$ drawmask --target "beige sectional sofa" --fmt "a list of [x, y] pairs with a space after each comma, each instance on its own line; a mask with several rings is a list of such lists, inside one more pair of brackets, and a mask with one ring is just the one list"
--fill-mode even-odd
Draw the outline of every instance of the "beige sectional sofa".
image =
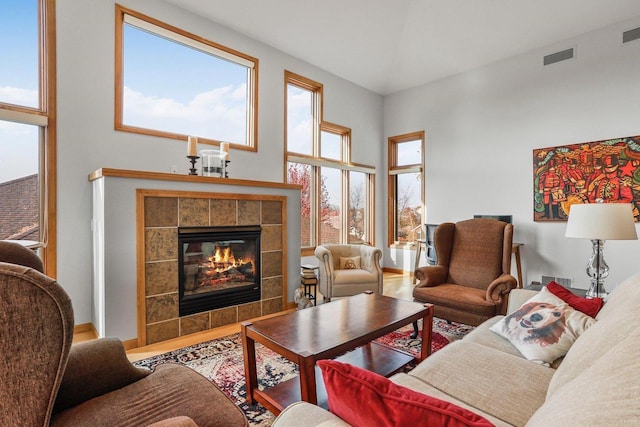
[[[526, 426], [530, 427], [569, 426], [640, 426], [640, 273], [617, 286], [596, 318], [597, 322], [583, 333], [572, 346], [566, 356], [548, 367], [526, 360], [511, 343], [488, 329], [504, 316], [497, 316], [483, 323], [461, 340], [453, 343], [429, 357], [410, 372], [397, 374], [391, 377], [392, 381], [408, 388], [452, 402], [485, 417], [497, 426]], [[347, 426], [343, 420], [319, 407], [299, 401], [285, 409], [274, 422], [273, 426]], [[536, 292], [517, 289], [510, 294], [509, 312], [515, 310]]]

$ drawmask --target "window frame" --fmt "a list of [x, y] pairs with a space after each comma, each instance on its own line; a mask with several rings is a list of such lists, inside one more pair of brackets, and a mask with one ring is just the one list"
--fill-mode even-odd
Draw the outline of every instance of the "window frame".
[[39, 154], [40, 242], [42, 246], [39, 251], [47, 275], [54, 278], [57, 276], [57, 225], [56, 204], [57, 197], [56, 144], [56, 49], [55, 0], [38, 0], [38, 47], [39, 69], [39, 107], [35, 108], [0, 102], [0, 120], [39, 126]]
[[152, 34], [170, 39], [192, 47], [203, 46], [205, 51], [216, 52], [216, 55], [241, 65], [247, 66], [249, 74], [248, 78], [247, 115], [247, 144], [241, 144], [236, 141], [222, 141], [196, 135], [199, 143], [219, 146], [222, 142], [226, 142], [234, 149], [257, 152], [258, 148], [258, 87], [259, 59], [194, 34], [123, 6], [116, 4], [115, 58], [115, 99], [114, 130], [178, 140], [186, 142], [189, 135], [155, 129], [151, 129], [124, 124], [124, 30], [125, 24], [129, 21], [138, 23]]
[[[414, 242], [400, 242], [397, 238], [398, 231], [397, 228], [397, 181], [396, 177], [401, 174], [415, 173], [419, 173], [422, 184], [420, 188], [421, 210], [421, 226], [425, 221], [425, 196], [424, 173], [425, 149], [425, 131], [418, 131], [395, 136], [388, 137], [388, 206], [387, 243], [389, 247], [399, 247], [410, 246]], [[398, 166], [398, 146], [405, 142], [417, 141], [415, 140], [421, 140], [421, 154], [420, 163]]]
[[[341, 125], [323, 121], [323, 84], [286, 70], [285, 69], [284, 90], [284, 134], [285, 158], [284, 183], [288, 178], [288, 163], [297, 163], [311, 166], [311, 199], [312, 204], [311, 215], [310, 246], [302, 246], [300, 255], [305, 256], [313, 255], [316, 246], [320, 244], [321, 234], [321, 222], [317, 218], [321, 209], [321, 201], [318, 195], [318, 189], [321, 183], [321, 168], [326, 167], [340, 170], [342, 195], [340, 203], [340, 207], [342, 214], [340, 232], [340, 242], [346, 245], [348, 241], [348, 209], [350, 201], [350, 188], [349, 175], [350, 171], [366, 173], [365, 185], [366, 208], [365, 224], [368, 241], [362, 244], [375, 245], [375, 167], [368, 165], [351, 162], [351, 129]], [[312, 114], [313, 118], [312, 141], [312, 156], [288, 151], [288, 122], [288, 88], [290, 84], [297, 87], [312, 92]], [[321, 135], [323, 131], [341, 136], [341, 160], [321, 157]]]

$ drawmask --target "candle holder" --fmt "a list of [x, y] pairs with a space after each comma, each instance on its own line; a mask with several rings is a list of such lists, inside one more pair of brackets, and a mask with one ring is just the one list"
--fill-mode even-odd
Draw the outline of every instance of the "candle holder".
[[225, 178], [229, 178], [228, 167], [230, 163], [230, 160], [225, 160]]
[[191, 168], [188, 170], [190, 170], [189, 175], [197, 175], [197, 170], [195, 166], [195, 165], [197, 161], [200, 157], [198, 156], [187, 156], [191, 164]]

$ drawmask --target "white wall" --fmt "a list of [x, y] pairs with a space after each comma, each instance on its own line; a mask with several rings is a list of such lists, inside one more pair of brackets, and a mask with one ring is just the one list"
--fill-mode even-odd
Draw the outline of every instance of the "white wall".
[[[422, 130], [426, 132], [426, 172], [425, 183], [427, 223], [465, 220], [475, 214], [513, 214], [515, 230], [514, 241], [524, 243], [522, 250], [525, 285], [545, 275], [575, 278], [575, 287], [588, 288], [585, 266], [591, 253], [590, 241], [563, 237], [566, 223], [533, 222], [533, 149], [628, 136], [640, 134], [640, 41], [620, 47], [621, 31], [640, 26], [640, 17], [622, 23], [479, 69], [386, 97], [384, 107], [384, 137]], [[636, 264], [640, 241], [612, 241], [605, 244], [605, 257], [612, 271], [606, 285], [609, 290], [626, 277], [639, 270]], [[413, 269], [413, 251], [386, 250], [384, 258], [385, 267]], [[576, 47], [576, 59], [542, 67], [542, 56], [570, 47]]]
[[[187, 173], [186, 142], [114, 131], [114, 60], [115, 2], [111, 0], [66, 0], [57, 2], [58, 176], [58, 279], [72, 299], [76, 324], [91, 322], [92, 290], [92, 245], [90, 223], [92, 212], [92, 188], [87, 176], [90, 172], [103, 167], [150, 171], [169, 172], [170, 165], [178, 165], [180, 173]], [[381, 150], [383, 101], [382, 97], [258, 42], [159, 0], [121, 0], [122, 5], [250, 55], [259, 58], [259, 94], [258, 153], [231, 150], [230, 175], [235, 178], [283, 182], [284, 130], [284, 69], [324, 83], [324, 120], [352, 128], [353, 161], [378, 167], [377, 188], [383, 189], [384, 175]], [[384, 197], [377, 197], [377, 211], [382, 212]], [[382, 225], [377, 225], [376, 234], [381, 237]], [[296, 217], [288, 221], [299, 221]]]

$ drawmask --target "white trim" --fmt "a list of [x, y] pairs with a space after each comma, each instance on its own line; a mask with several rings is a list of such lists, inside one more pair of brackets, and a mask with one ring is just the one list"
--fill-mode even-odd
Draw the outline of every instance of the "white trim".
[[303, 157], [289, 154], [287, 157], [287, 162], [306, 164], [313, 166], [322, 167], [329, 167], [337, 169], [352, 171], [361, 172], [369, 174], [375, 174], [376, 172], [374, 167], [358, 165], [336, 162], [331, 162], [324, 160], [315, 158]]
[[207, 54], [210, 54], [225, 60], [242, 65], [253, 70], [255, 66], [254, 62], [204, 43], [198, 41], [175, 32], [148, 22], [125, 13], [124, 16], [124, 23], [130, 25], [139, 29], [167, 39], [201, 51]]
[[422, 167], [418, 165], [417, 166], [405, 167], [390, 170], [388, 175], [396, 175], [408, 173], [421, 173], [422, 171]]
[[39, 126], [48, 126], [48, 117], [43, 115], [35, 114], [19, 111], [4, 109], [0, 108], [0, 120], [3, 120]]

